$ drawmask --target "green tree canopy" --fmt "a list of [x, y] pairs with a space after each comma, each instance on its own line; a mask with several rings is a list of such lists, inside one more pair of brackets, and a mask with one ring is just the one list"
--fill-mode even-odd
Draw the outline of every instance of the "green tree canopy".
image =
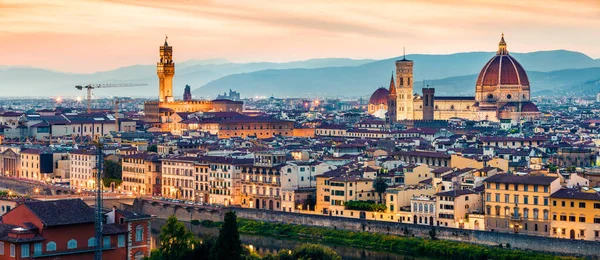
[[158, 249], [153, 251], [149, 259], [154, 260], [162, 259], [167, 260], [179, 260], [188, 259], [192, 253], [192, 249], [199, 244], [195, 238], [193, 233], [187, 230], [182, 222], [179, 222], [175, 216], [170, 216], [163, 227], [159, 236], [160, 246]]
[[327, 260], [341, 260], [342, 258], [334, 251], [330, 248], [322, 245], [316, 244], [311, 244], [307, 243], [309, 244], [304, 244], [299, 246], [294, 249], [293, 254], [294, 259]]
[[243, 247], [240, 239], [237, 224], [237, 217], [235, 211], [230, 211], [225, 214], [223, 226], [222, 224], [217, 241], [213, 249], [214, 257], [215, 259], [224, 260], [237, 260], [241, 259], [242, 251]]

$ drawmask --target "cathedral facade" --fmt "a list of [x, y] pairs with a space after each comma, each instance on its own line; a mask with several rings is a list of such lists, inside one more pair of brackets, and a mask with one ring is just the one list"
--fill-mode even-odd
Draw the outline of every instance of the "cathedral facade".
[[523, 119], [530, 120], [539, 116], [539, 111], [536, 105], [530, 101], [530, 84], [526, 73], [522, 66], [508, 53], [504, 36], [502, 36], [497, 53], [484, 66], [478, 76], [475, 89], [475, 96], [435, 96], [435, 88], [422, 88], [422, 95], [414, 94], [413, 83], [413, 61], [405, 59], [396, 61], [395, 80], [393, 74], [389, 87], [387, 104], [388, 110], [387, 117], [391, 123], [406, 120], [446, 120], [452, 118], [460, 118], [472, 120], [488, 120], [492, 121], [509, 120], [515, 122]]
[[159, 91], [158, 101], [147, 101], [144, 105], [145, 121], [149, 123], [153, 123], [157, 126], [161, 124], [168, 117], [174, 113], [179, 112], [219, 112], [232, 111], [241, 112], [243, 107], [243, 102], [223, 99], [211, 100], [192, 100], [188, 85], [186, 89], [183, 100], [175, 100], [173, 96], [173, 78], [175, 74], [175, 64], [173, 60], [173, 47], [168, 45], [167, 38], [163, 45], [159, 47], [159, 52], [160, 56], [157, 65], [157, 74], [159, 81], [158, 89]]

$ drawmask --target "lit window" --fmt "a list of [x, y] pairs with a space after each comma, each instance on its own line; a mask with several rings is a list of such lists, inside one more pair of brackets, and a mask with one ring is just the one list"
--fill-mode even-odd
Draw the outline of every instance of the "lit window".
[[136, 229], [135, 241], [137, 242], [141, 242], [143, 239], [143, 226], [141, 225], [137, 225], [135, 229]]
[[54, 242], [49, 242], [48, 244], [47, 242], [46, 249], [47, 247], [46, 251], [56, 251], [56, 243]]

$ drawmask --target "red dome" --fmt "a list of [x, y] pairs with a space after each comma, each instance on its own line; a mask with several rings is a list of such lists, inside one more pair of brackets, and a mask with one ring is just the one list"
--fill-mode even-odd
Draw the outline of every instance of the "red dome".
[[523, 67], [513, 57], [509, 55], [506, 48], [506, 44], [503, 37], [502, 37], [496, 57], [495, 56], [487, 62], [479, 74], [476, 85], [481, 86], [515, 85], [529, 86], [529, 82], [528, 77]]
[[371, 97], [370, 96], [369, 104], [378, 105], [383, 104], [387, 105], [388, 100], [389, 92], [386, 88], [379, 88], [373, 93]]
[[477, 86], [486, 86], [509, 85], [516, 85], [529, 86], [529, 81], [526, 73], [522, 66], [512, 57], [509, 55], [497, 55], [490, 60], [483, 68], [480, 73], [477, 80]]
[[539, 110], [535, 104], [531, 102], [526, 102], [522, 103], [521, 111], [524, 112], [539, 112]]

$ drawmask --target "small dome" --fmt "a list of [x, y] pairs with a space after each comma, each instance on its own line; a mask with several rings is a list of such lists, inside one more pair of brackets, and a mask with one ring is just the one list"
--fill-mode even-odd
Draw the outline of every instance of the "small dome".
[[386, 105], [388, 104], [388, 100], [389, 92], [386, 88], [378, 88], [371, 96], [369, 102], [369, 104], [378, 105], [382, 104]]
[[534, 103], [530, 102], [525, 102], [522, 104], [521, 111], [524, 112], [539, 112], [539, 110], [537, 106]]

